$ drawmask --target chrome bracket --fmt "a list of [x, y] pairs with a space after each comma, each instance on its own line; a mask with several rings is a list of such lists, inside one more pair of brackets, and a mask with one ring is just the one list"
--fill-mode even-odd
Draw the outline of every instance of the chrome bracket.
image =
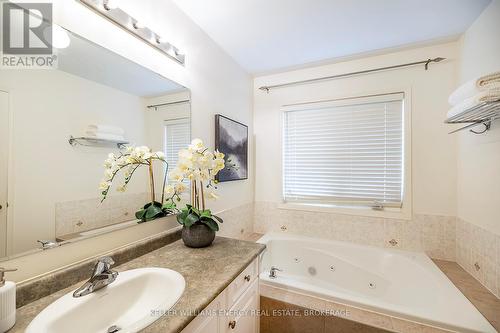
[[491, 121], [486, 121], [488, 122], [484, 122], [480, 124], [485, 126], [484, 130], [480, 131], [476, 131], [472, 129], [470, 129], [470, 132], [476, 134], [482, 134], [490, 130], [491, 128]]

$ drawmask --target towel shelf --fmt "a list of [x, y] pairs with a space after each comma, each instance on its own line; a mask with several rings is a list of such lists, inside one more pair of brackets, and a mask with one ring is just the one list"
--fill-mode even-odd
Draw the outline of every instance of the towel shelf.
[[489, 102], [484, 102], [451, 117], [445, 120], [445, 123], [450, 124], [469, 124], [465, 126], [455, 130], [449, 133], [450, 134], [458, 132], [467, 129], [480, 125], [484, 125], [485, 129], [481, 132], [477, 132], [473, 130], [469, 130], [473, 133], [477, 134], [481, 134], [487, 131], [491, 128], [491, 124], [493, 120], [500, 119], [500, 100]]
[[74, 146], [78, 145], [87, 146], [95, 146], [93, 147], [116, 145], [116, 147], [120, 149], [124, 149], [129, 142], [122, 140], [115, 140], [101, 139], [93, 137], [76, 137], [70, 136], [69, 140], [68, 141], [70, 145]]

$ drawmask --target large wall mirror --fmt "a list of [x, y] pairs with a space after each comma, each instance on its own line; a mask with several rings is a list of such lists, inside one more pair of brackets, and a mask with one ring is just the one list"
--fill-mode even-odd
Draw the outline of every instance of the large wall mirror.
[[[117, 192], [114, 185], [103, 203], [99, 184], [103, 178], [104, 162], [110, 153], [119, 154], [129, 146], [146, 146], [164, 153], [172, 168], [175, 164], [178, 149], [187, 146], [190, 140], [190, 93], [186, 88], [79, 36], [67, 32], [70, 41], [69, 46], [58, 51], [58, 68], [49, 70], [37, 70], [1, 69], [0, 77], [0, 259], [42, 250], [42, 240], [47, 248], [124, 228], [138, 227], [135, 212], [147, 203], [150, 197], [149, 170], [138, 170], [124, 192]], [[92, 139], [69, 140], [75, 138], [87, 137]], [[160, 192], [161, 184], [155, 188]]]

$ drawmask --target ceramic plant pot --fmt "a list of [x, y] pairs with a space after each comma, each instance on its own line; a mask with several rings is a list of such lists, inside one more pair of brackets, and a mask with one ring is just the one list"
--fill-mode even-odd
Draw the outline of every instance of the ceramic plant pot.
[[206, 225], [202, 223], [197, 222], [190, 227], [183, 227], [182, 232], [182, 239], [185, 245], [192, 248], [201, 248], [205, 247], [210, 246], [215, 238], [215, 231], [211, 229]]

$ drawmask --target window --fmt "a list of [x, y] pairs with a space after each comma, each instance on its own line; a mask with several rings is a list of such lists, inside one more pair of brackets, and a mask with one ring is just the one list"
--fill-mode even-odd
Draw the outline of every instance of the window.
[[367, 206], [402, 207], [403, 198], [404, 160], [404, 94], [399, 93], [339, 100], [331, 102], [313, 103], [287, 108], [284, 113], [284, 146], [283, 180], [284, 201], [290, 203], [302, 203], [347, 206]]
[[166, 120], [164, 124], [165, 131], [164, 138], [164, 151], [169, 168], [170, 171], [177, 165], [178, 157], [178, 152], [182, 149], [186, 149], [190, 143], [190, 118], [182, 118], [180, 119], [170, 120]]

